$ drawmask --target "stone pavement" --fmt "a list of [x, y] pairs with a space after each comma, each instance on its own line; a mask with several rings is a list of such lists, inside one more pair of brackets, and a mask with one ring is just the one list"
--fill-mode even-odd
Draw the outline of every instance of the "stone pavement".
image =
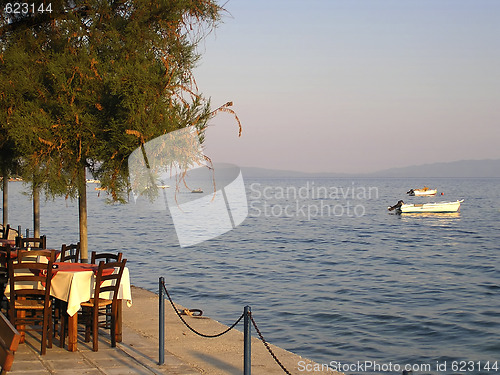
[[99, 349], [97, 353], [92, 351], [92, 343], [84, 343], [83, 335], [79, 335], [78, 352], [69, 352], [65, 349], [59, 348], [59, 341], [54, 339], [53, 348], [47, 350], [47, 354], [43, 356], [39, 355], [40, 345], [40, 338], [38, 334], [27, 333], [26, 343], [20, 345], [15, 355], [14, 363], [9, 374], [17, 375], [26, 374], [40, 375], [47, 374], [73, 374], [77, 375], [84, 374], [94, 375], [101, 374], [118, 375], [137, 374], [141, 375], [162, 374], [184, 375], [201, 374], [200, 370], [184, 363], [170, 353], [165, 352], [165, 365], [158, 366], [158, 343], [137, 333], [128, 327], [124, 327], [123, 334], [125, 339], [123, 343], [118, 343], [116, 348], [110, 348], [109, 334], [104, 331], [100, 331]]
[[[15, 357], [13, 366], [9, 374], [38, 374], [104, 374], [115, 375], [138, 374], [170, 374], [174, 375], [209, 374], [243, 374], [243, 323], [221, 337], [213, 339], [200, 337], [191, 332], [179, 319], [167, 299], [165, 305], [166, 340], [165, 365], [158, 365], [159, 352], [158, 327], [158, 295], [140, 288], [132, 287], [133, 306], [129, 308], [123, 305], [123, 342], [117, 344], [117, 348], [110, 348], [109, 331], [100, 331], [99, 352], [92, 352], [91, 343], [85, 343], [81, 333], [78, 338], [78, 352], [70, 352], [59, 347], [58, 338], [54, 339], [53, 348], [47, 350], [47, 355], [39, 356], [40, 340], [37, 334], [27, 333], [26, 342], [20, 345]], [[252, 374], [281, 374], [285, 373], [276, 363], [256, 335], [252, 327]], [[314, 362], [272, 345], [272, 350], [288, 370], [294, 374], [299, 373], [299, 363], [303, 366]], [[196, 329], [206, 334], [214, 334], [224, 331], [228, 326], [203, 316], [196, 318], [187, 316], [186, 321]], [[178, 304], [176, 308], [184, 308]]]

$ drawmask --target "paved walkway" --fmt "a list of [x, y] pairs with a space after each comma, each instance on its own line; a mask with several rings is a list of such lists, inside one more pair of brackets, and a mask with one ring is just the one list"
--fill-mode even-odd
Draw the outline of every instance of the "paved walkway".
[[[204, 338], [194, 334], [184, 326], [167, 300], [165, 307], [166, 338], [165, 365], [158, 365], [159, 352], [158, 327], [158, 296], [154, 293], [132, 286], [133, 305], [128, 309], [124, 303], [123, 312], [123, 342], [117, 344], [116, 348], [110, 348], [109, 331], [100, 331], [99, 352], [92, 352], [91, 343], [85, 343], [81, 334], [78, 338], [78, 352], [72, 352], [59, 348], [59, 342], [55, 338], [53, 348], [47, 350], [47, 355], [39, 356], [40, 344], [40, 337], [27, 332], [26, 343], [20, 345], [15, 355], [14, 364], [9, 374], [38, 374], [105, 374], [116, 375], [139, 374], [169, 374], [173, 375], [210, 374], [243, 374], [243, 345], [242, 322], [236, 327], [241, 331], [233, 330], [219, 338], [213, 339]], [[263, 374], [268, 375], [285, 373], [271, 357], [260, 340], [255, 337], [255, 332], [252, 332], [252, 374], [256, 375]], [[293, 374], [298, 374], [299, 364], [311, 364], [312, 362], [299, 356], [277, 347], [271, 345], [272, 349], [288, 370]], [[198, 318], [192, 317], [185, 318], [195, 329], [207, 334], [219, 333], [228, 327], [216, 321], [203, 316]]]
[[201, 371], [183, 362], [170, 353], [165, 351], [165, 365], [158, 366], [158, 341], [151, 338], [145, 337], [128, 327], [124, 327], [123, 334], [125, 339], [123, 343], [118, 343], [116, 348], [111, 348], [108, 334], [104, 331], [100, 331], [99, 352], [92, 352], [92, 343], [85, 343], [82, 335], [79, 335], [78, 352], [69, 352], [65, 349], [59, 348], [59, 341], [55, 338], [53, 348], [47, 350], [47, 354], [43, 356], [39, 355], [40, 345], [40, 339], [38, 334], [27, 333], [26, 343], [20, 345], [15, 355], [14, 365], [8, 374], [18, 375], [25, 374], [41, 375], [46, 374], [73, 374], [77, 375], [84, 374], [103, 374], [116, 375], [139, 374], [143, 375], [159, 374], [188, 375], [201, 373]]

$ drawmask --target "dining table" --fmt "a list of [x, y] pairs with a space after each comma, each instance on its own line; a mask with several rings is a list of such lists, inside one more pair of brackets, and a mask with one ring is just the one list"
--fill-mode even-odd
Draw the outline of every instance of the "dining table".
[[[66, 302], [66, 311], [68, 315], [68, 351], [77, 351], [78, 319], [78, 312], [81, 307], [81, 303], [88, 301], [92, 298], [95, 286], [96, 273], [98, 268], [97, 264], [61, 262], [54, 262], [53, 267], [50, 295], [62, 301]], [[116, 338], [117, 343], [122, 341], [122, 301], [125, 300], [128, 307], [132, 306], [132, 301], [129, 270], [125, 266], [121, 280], [118, 295], [118, 302]], [[100, 298], [108, 299], [112, 299], [112, 292], [107, 293], [101, 293]], [[112, 281], [103, 282], [103, 286], [108, 285]], [[8, 296], [8, 291], [9, 285], [4, 293]]]
[[[98, 267], [97, 264], [76, 263], [62, 262], [54, 262], [53, 277], [51, 283], [51, 295], [67, 303], [68, 325], [68, 351], [77, 351], [77, 337], [78, 313], [81, 303], [89, 300], [93, 297], [93, 293], [95, 286], [95, 278]], [[122, 342], [122, 302], [124, 299], [129, 307], [132, 305], [129, 270], [125, 266], [121, 280], [118, 295], [118, 304], [116, 338], [117, 342]], [[100, 298], [108, 299], [112, 299], [112, 292], [100, 294]], [[102, 286], [106, 286], [105, 282]]]

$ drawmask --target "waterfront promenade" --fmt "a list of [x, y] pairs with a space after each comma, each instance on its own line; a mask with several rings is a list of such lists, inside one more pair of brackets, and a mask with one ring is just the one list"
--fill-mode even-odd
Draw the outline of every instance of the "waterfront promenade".
[[[104, 374], [116, 375], [137, 374], [170, 374], [174, 375], [209, 374], [243, 374], [243, 323], [241, 322], [232, 330], [219, 338], [204, 338], [193, 333], [181, 322], [167, 299], [165, 305], [166, 340], [165, 365], [158, 365], [159, 332], [158, 327], [158, 296], [154, 293], [132, 286], [133, 307], [123, 307], [123, 342], [118, 344], [116, 348], [110, 348], [109, 337], [104, 331], [100, 332], [99, 352], [93, 352], [90, 343], [84, 343], [83, 336], [79, 334], [77, 352], [69, 352], [58, 347], [59, 341], [54, 339], [54, 345], [44, 357], [39, 355], [39, 339], [27, 334], [27, 342], [20, 345], [16, 353], [13, 367], [9, 374]], [[252, 326], [252, 374], [282, 374], [286, 373], [277, 364], [259, 339]], [[275, 346], [271, 345], [273, 351], [290, 373], [294, 374], [307, 372], [299, 372], [299, 363], [303, 366], [313, 362]], [[204, 334], [215, 334], [227, 329], [224, 325], [207, 317], [186, 317], [186, 321], [194, 328]], [[256, 322], [262, 324], [261, 330], [265, 326], [265, 322]]]

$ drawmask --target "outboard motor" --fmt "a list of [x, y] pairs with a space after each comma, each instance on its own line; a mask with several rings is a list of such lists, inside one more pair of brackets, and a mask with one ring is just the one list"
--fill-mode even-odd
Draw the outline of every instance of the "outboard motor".
[[387, 209], [390, 211], [394, 211], [392, 210], [398, 209], [404, 204], [403, 200], [399, 200], [396, 205], [392, 206]]

